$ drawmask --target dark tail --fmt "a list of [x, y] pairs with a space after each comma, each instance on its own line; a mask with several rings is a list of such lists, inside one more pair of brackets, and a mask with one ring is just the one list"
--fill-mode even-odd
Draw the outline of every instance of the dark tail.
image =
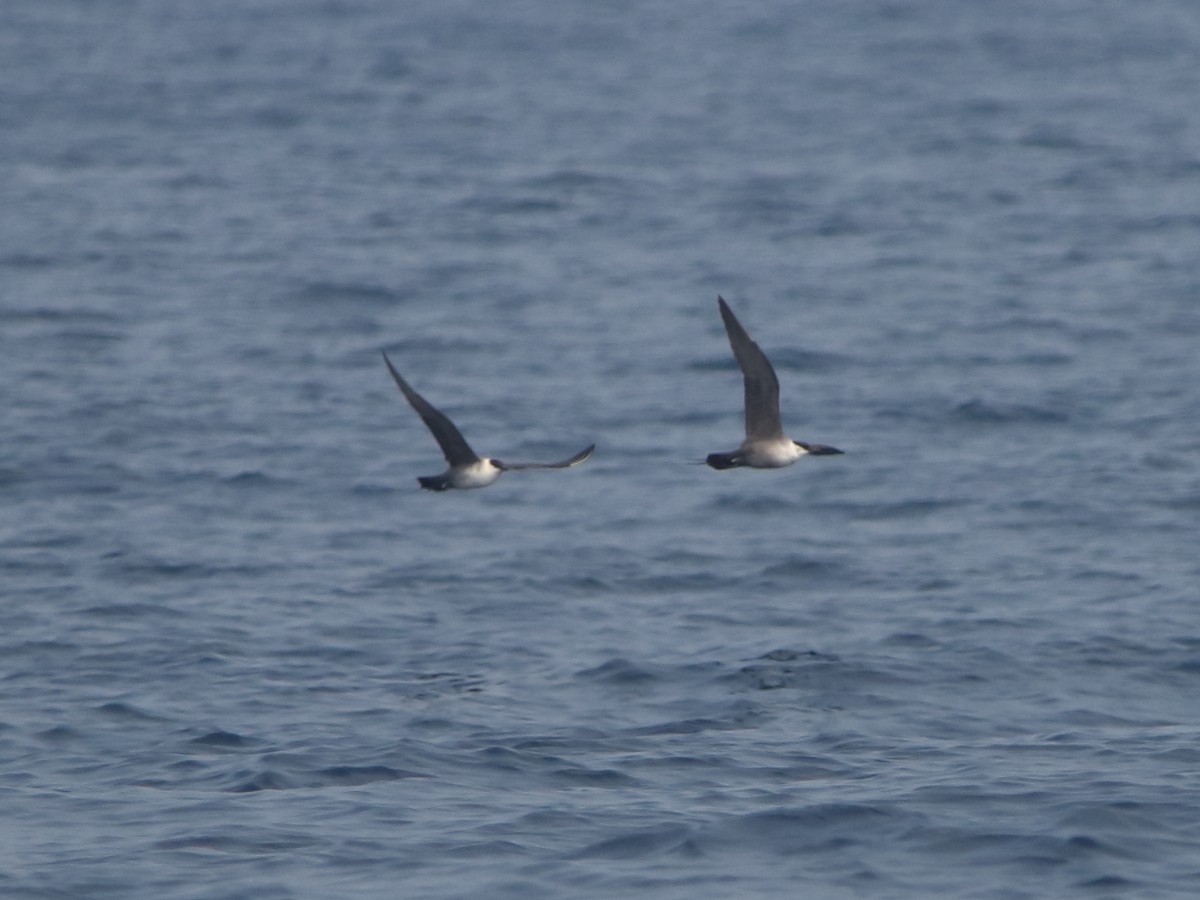
[[739, 466], [736, 453], [731, 452], [729, 453], [712, 453], [707, 456], [705, 461], [708, 466], [718, 470], [723, 470]]
[[450, 487], [449, 480], [442, 474], [437, 476], [419, 476], [417, 479], [420, 485], [424, 489], [434, 491], [444, 491]]

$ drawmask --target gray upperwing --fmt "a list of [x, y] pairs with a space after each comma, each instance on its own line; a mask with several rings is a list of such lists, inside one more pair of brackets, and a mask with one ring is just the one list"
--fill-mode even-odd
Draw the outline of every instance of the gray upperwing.
[[434, 407], [407, 384], [391, 363], [384, 351], [383, 357], [390, 373], [401, 392], [410, 404], [418, 413], [437, 441], [450, 467], [475, 463], [479, 458], [450, 419]]
[[540, 469], [555, 469], [568, 468], [583, 462], [590, 457], [595, 448], [593, 444], [568, 459], [552, 463], [507, 463], [497, 460], [493, 460], [493, 464], [503, 470]]
[[779, 383], [775, 372], [767, 357], [741, 325], [723, 298], [718, 297], [719, 307], [735, 358], [743, 374], [746, 436], [748, 440], [777, 438], [783, 435], [779, 403]]

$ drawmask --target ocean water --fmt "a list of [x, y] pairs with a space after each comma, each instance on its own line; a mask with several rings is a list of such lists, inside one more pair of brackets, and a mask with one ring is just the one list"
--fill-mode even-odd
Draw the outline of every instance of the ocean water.
[[[321, 898], [1188, 898], [1200, 895], [1200, 74], [1200, 6], [1189, 0], [666, 2], [223, 0], [201, 3], [8, 0], [0, 7], [0, 897], [201, 900]], [[715, 306], [721, 293], [777, 365], [788, 432], [847, 451], [777, 471], [712, 471], [696, 462], [741, 440], [741, 384]], [[422, 493], [414, 478], [442, 470], [437, 446], [386, 375], [380, 350], [487, 455], [556, 459], [596, 441], [595, 458], [569, 472], [512, 472], [482, 492]]]

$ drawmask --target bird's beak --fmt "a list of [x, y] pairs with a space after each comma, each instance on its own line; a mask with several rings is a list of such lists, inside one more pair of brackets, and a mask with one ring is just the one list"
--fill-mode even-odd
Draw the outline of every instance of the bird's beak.
[[834, 455], [843, 454], [843, 451], [833, 446], [795, 442], [801, 447], [807, 451], [810, 455]]

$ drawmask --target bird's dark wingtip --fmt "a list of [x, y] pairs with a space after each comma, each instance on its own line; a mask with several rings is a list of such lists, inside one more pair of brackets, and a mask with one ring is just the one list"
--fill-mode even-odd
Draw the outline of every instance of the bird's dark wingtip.
[[380, 352], [387, 368], [389, 371], [397, 381], [399, 384], [399, 375], [387, 354], [386, 351], [381, 348]]
[[577, 465], [590, 459], [595, 449], [595, 444], [593, 443], [570, 459], [567, 464], [571, 466]]

